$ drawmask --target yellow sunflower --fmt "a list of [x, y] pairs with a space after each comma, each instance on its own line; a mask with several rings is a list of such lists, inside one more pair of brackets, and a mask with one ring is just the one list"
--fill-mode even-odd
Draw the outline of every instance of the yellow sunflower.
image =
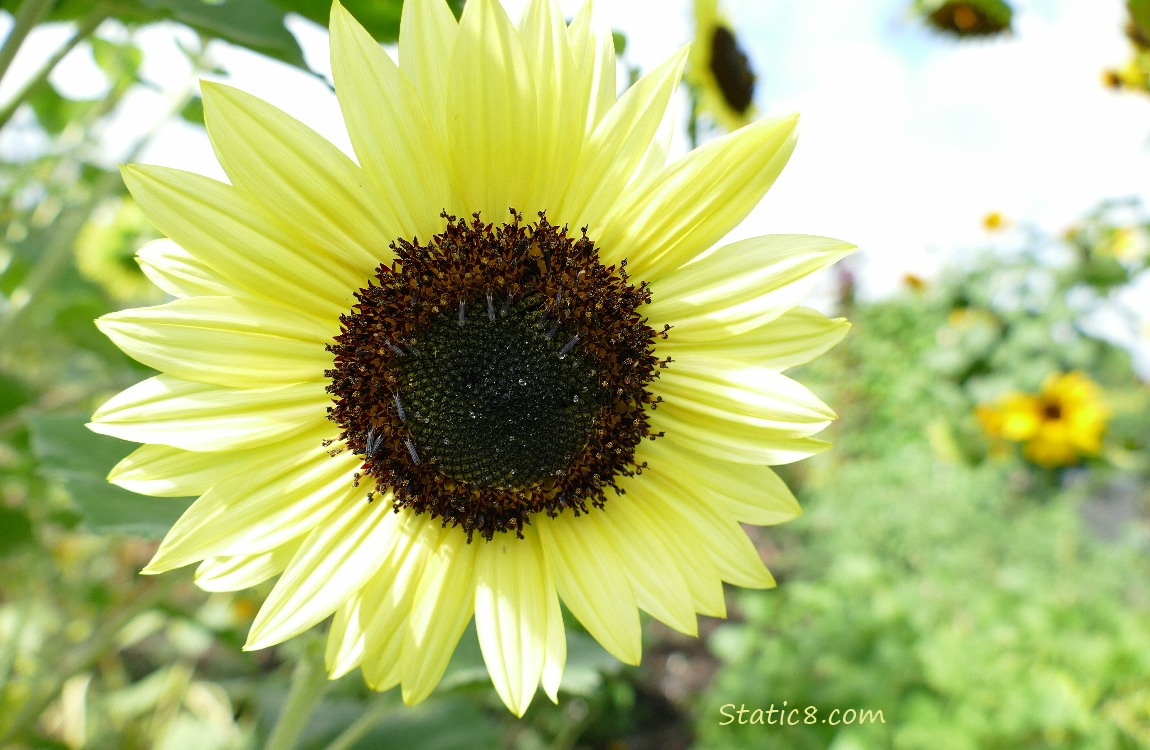
[[689, 58], [685, 77], [696, 93], [698, 113], [711, 118], [722, 131], [731, 132], [750, 123], [755, 115], [753, 100], [756, 78], [746, 54], [739, 45], [732, 26], [719, 12], [716, 0], [695, 0], [695, 22], [696, 34]]
[[1077, 371], [1052, 375], [1047, 378], [1038, 394], [1013, 393], [1005, 395], [996, 405], [980, 405], [975, 413], [984, 431], [991, 439], [1022, 443], [1024, 456], [1030, 461], [1049, 468], [1076, 464], [1084, 457], [1100, 454], [1109, 415], [1098, 386], [1083, 373]]
[[143, 263], [156, 283], [178, 299], [168, 304], [106, 315], [97, 325], [127, 353], [163, 373], [112, 397], [93, 417], [95, 431], [145, 443], [112, 471], [111, 481], [147, 495], [199, 497], [166, 536], [145, 572], [159, 573], [198, 562], [196, 582], [209, 591], [238, 590], [280, 576], [253, 623], [246, 649], [271, 647], [331, 617], [326, 657], [332, 678], [358, 667], [375, 690], [400, 685], [406, 703], [421, 701], [433, 690], [471, 617], [496, 690], [510, 709], [522, 716], [539, 685], [556, 701], [566, 656], [561, 602], [611, 654], [632, 665], [641, 657], [639, 608], [685, 633], [696, 633], [696, 614], [724, 615], [723, 581], [756, 588], [774, 584], [739, 523], [775, 524], [801, 512], [790, 492], [766, 465], [794, 461], [828, 447], [812, 437], [835, 417], [828, 407], [781, 371], [820, 354], [843, 338], [848, 323], [796, 306], [822, 270], [852, 249], [840, 241], [797, 235], [755, 237], [710, 249], [745, 217], [774, 181], [794, 148], [796, 117], [764, 120], [669, 164], [657, 132], [687, 54], [683, 49], [616, 99], [613, 41], [584, 8], [568, 26], [553, 1], [535, 0], [516, 25], [495, 0], [471, 0], [458, 23], [442, 0], [408, 0], [403, 7], [398, 66], [338, 3], [331, 14], [334, 83], [357, 162], [276, 108], [230, 87], [203, 84], [208, 135], [231, 184], [157, 166], [128, 166], [123, 176], [142, 209], [171, 242], [151, 247]]

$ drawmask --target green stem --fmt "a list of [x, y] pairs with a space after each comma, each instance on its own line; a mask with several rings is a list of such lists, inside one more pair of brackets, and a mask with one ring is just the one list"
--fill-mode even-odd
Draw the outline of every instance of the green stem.
[[74, 33], [63, 46], [56, 51], [40, 68], [35, 74], [0, 111], [0, 128], [4, 127], [22, 103], [39, 87], [45, 82], [57, 64], [81, 42], [94, 32], [110, 14], [110, 10], [104, 5], [98, 5], [85, 16]]
[[394, 702], [391, 693], [385, 693], [376, 697], [369, 705], [362, 715], [327, 746], [326, 750], [349, 750], [394, 709]]
[[2, 81], [18, 51], [30, 32], [43, 18], [51, 8], [52, 0], [24, 0], [14, 14], [14, 24], [11, 31], [0, 48], [0, 81]]
[[294, 750], [297, 746], [300, 736], [308, 721], [327, 689], [328, 681], [321, 648], [313, 643], [309, 643], [293, 671], [288, 697], [278, 717], [264, 750]]
[[699, 104], [697, 92], [692, 88], [690, 92], [690, 109], [687, 127], [687, 133], [690, 150], [695, 150], [699, 144], [698, 122], [699, 116]]

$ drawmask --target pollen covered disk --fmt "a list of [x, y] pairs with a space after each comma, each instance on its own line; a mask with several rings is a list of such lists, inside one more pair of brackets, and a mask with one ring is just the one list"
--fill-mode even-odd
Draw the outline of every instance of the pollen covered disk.
[[646, 411], [658, 402], [647, 393], [647, 385], [670, 360], [658, 361], [653, 354], [654, 338], [668, 334], [650, 329], [638, 309], [651, 300], [646, 284], [631, 285], [624, 267], [604, 267], [586, 233], [574, 240], [540, 214], [537, 223], [523, 226], [521, 215], [512, 210], [511, 222], [495, 228], [475, 214], [470, 222], [445, 214], [446, 230], [422, 246], [417, 239], [393, 242], [395, 262], [378, 266], [375, 282], [356, 292], [357, 304], [341, 318], [342, 332], [330, 346], [336, 365], [326, 373], [334, 403], [328, 417], [341, 427], [340, 441], [364, 459], [360, 479], [368, 476], [378, 490], [392, 489], [393, 505], [432, 515], [490, 541], [497, 532], [520, 531], [536, 512], [555, 516], [569, 508], [576, 516], [603, 505], [617, 478], [642, 469], [633, 462], [636, 446], [651, 434]]

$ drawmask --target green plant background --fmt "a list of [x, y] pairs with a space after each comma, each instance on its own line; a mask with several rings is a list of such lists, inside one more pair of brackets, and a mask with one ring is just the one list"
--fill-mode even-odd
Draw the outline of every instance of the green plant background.
[[[197, 74], [213, 70], [208, 42], [217, 38], [304, 68], [303, 55], [283, 21], [289, 11], [324, 23], [327, 0], [117, 0], [108, 2], [0, 0], [16, 24], [0, 50], [1, 74], [24, 34], [43, 24], [65, 24], [72, 36], [26, 87], [0, 106], [0, 127], [34, 132], [34, 144], [0, 165], [0, 748], [63, 748], [514, 748], [1150, 748], [1150, 392], [1123, 349], [1098, 336], [1099, 328], [1138, 324], [1119, 294], [1143, 280], [1150, 257], [1118, 251], [1150, 236], [1150, 219], [1138, 203], [1106, 199], [1059, 237], [1024, 227], [996, 235], [960, 265], [882, 301], [857, 301], [849, 274], [839, 277], [837, 307], [855, 326], [845, 343], [796, 374], [842, 414], [831, 433], [834, 451], [782, 470], [808, 512], [782, 528], [748, 529], [781, 585], [770, 592], [728, 590], [729, 620], [703, 618], [701, 639], [689, 639], [648, 621], [642, 667], [620, 667], [570, 620], [569, 664], [559, 706], [538, 697], [523, 721], [509, 716], [492, 690], [472, 633], [466, 634], [439, 690], [422, 706], [405, 708], [394, 693], [372, 694], [356, 673], [330, 684], [321, 674], [322, 629], [260, 653], [240, 650], [267, 587], [229, 595], [197, 591], [187, 569], [156, 578], [138, 576], [159, 538], [191, 499], [149, 499], [113, 487], [103, 477], [132, 447], [82, 427], [101, 400], [149, 375], [96, 332], [91, 320], [110, 310], [163, 301], [134, 264], [134, 252], [155, 234], [98, 154], [96, 135], [143, 81], [139, 30], [164, 20], [194, 29], [199, 43], [183, 50]], [[1059, 471], [1027, 465], [1018, 455], [992, 456], [973, 416], [974, 407], [1013, 389], [1034, 391], [1051, 372], [1082, 370], [1102, 386], [1113, 415], [1102, 455]], [[87, 48], [110, 85], [96, 100], [67, 99], [46, 80], [55, 62], [72, 47]], [[345, 2], [379, 40], [396, 40], [400, 2]], [[754, 710], [817, 708], [814, 724], [750, 724]], [[203, 123], [192, 78], [169, 115]], [[881, 712], [881, 722], [848, 725], [823, 722], [834, 709]], [[1146, 20], [1150, 4], [1131, 2], [1132, 18]], [[155, 133], [138, 132], [129, 162]], [[723, 718], [745, 706], [747, 724]]]

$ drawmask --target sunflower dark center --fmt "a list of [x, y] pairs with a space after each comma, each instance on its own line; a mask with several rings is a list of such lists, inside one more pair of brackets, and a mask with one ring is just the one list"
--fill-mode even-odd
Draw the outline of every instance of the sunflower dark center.
[[538, 312], [527, 312], [517, 305], [508, 310], [487, 309], [484, 302], [463, 305], [458, 315], [444, 314], [424, 333], [416, 338], [413, 353], [399, 362], [401, 404], [418, 417], [407, 422], [418, 452], [437, 464], [445, 476], [481, 485], [512, 487], [561, 475], [571, 458], [586, 444], [596, 415], [605, 400], [591, 367], [576, 367], [562, 347], [573, 337]]
[[711, 44], [710, 69], [727, 104], [730, 108], [741, 115], [747, 112], [752, 103], [756, 77], [750, 67], [748, 57], [738, 45], [734, 35], [729, 29], [723, 26], [717, 26], [713, 32]]
[[387, 496], [395, 507], [430, 515], [489, 540], [499, 532], [520, 531], [536, 514], [583, 513], [603, 506], [612, 491], [621, 492], [616, 479], [642, 470], [633, 457], [641, 439], [658, 437], [648, 427], [647, 411], [659, 402], [646, 389], [668, 361], [654, 358], [654, 339], [668, 335], [650, 328], [639, 310], [651, 299], [646, 284], [631, 285], [623, 263], [605, 267], [585, 230], [579, 239], [548, 223], [542, 212], [537, 223], [524, 226], [514, 210], [511, 222], [495, 228], [475, 215], [470, 223], [445, 214], [446, 229], [424, 246], [414, 239], [393, 242], [394, 262], [378, 267], [375, 281], [356, 292], [357, 304], [341, 318], [342, 332], [328, 348], [335, 355], [328, 388], [334, 399], [328, 417], [340, 427], [339, 440], [364, 461], [355, 481], [371, 481], [368, 497]]
[[1062, 415], [1062, 409], [1060, 404], [1053, 402], [1046, 402], [1043, 407], [1043, 415], [1046, 420], [1051, 421], [1055, 421], [1061, 419]]

